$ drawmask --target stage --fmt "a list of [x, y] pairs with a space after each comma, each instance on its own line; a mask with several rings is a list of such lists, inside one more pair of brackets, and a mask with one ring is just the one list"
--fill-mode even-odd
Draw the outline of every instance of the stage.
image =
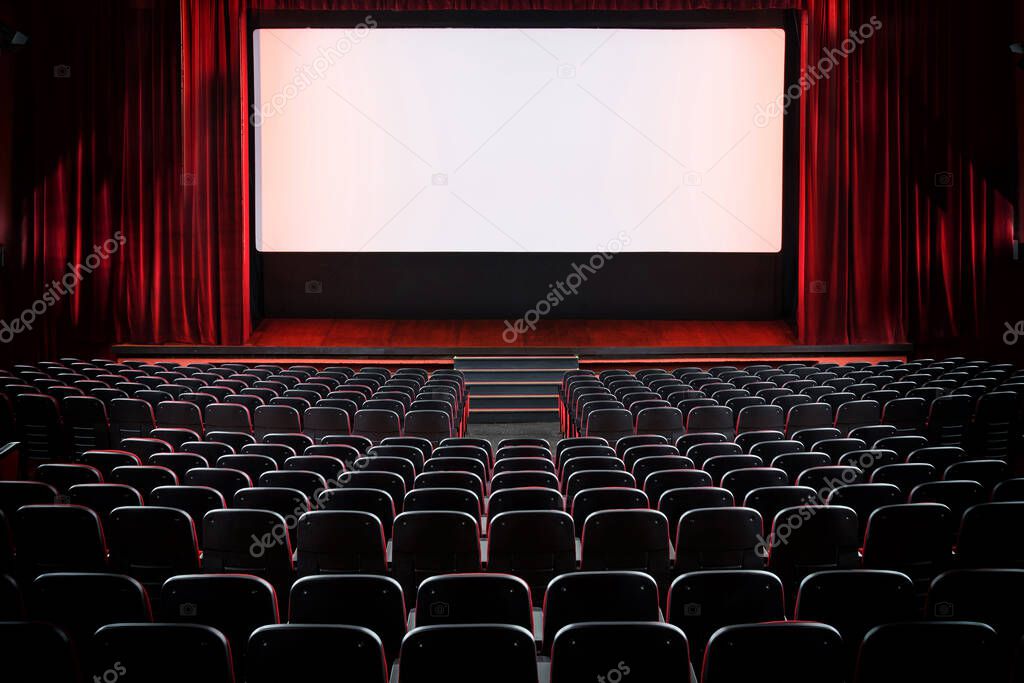
[[579, 356], [581, 364], [647, 365], [657, 363], [742, 362], [827, 359], [834, 360], [876, 360], [905, 357], [910, 351], [909, 345], [866, 345], [810, 346], [798, 344], [790, 324], [780, 320], [750, 321], [542, 319], [521, 335], [503, 320], [263, 319], [243, 346], [151, 345], [126, 344], [113, 347], [113, 353], [120, 359], [202, 360], [259, 359], [263, 362], [317, 361], [327, 363], [336, 360], [358, 365], [360, 361], [392, 365], [404, 364], [449, 365], [454, 356]]

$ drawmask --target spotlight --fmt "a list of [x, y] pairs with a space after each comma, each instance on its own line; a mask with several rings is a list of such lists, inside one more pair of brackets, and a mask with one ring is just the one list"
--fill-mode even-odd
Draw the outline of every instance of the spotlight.
[[3, 23], [0, 23], [0, 54], [9, 53], [21, 48], [28, 43], [28, 36]]

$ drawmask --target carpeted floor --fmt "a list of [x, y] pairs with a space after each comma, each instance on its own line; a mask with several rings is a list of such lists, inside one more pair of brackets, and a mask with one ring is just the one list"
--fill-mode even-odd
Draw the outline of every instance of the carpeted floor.
[[558, 422], [544, 422], [542, 423], [506, 423], [484, 424], [470, 424], [467, 436], [486, 438], [491, 442], [492, 447], [496, 447], [498, 442], [502, 439], [516, 437], [537, 437], [547, 439], [553, 448], [562, 436]]

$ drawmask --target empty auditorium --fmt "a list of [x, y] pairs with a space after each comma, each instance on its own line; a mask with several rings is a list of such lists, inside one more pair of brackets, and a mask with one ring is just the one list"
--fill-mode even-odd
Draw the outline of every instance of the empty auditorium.
[[1024, 683], [1024, 0], [0, 0], [0, 682], [27, 683]]

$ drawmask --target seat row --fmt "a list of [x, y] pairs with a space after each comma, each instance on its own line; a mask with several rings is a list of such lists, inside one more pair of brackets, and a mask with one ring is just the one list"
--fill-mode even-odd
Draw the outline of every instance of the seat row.
[[558, 577], [546, 589], [542, 610], [533, 609], [528, 587], [516, 577], [498, 574], [467, 574], [431, 578], [421, 585], [409, 613], [399, 584], [384, 575], [303, 577], [289, 587], [288, 609], [280, 611], [274, 588], [258, 577], [238, 574], [217, 576], [188, 574], [171, 577], [152, 594], [125, 575], [66, 573], [40, 575], [25, 592], [8, 578], [0, 576], [0, 665], [9, 671], [32, 670], [34, 681], [76, 681], [82, 671], [100, 679], [124, 676], [146, 681], [277, 681], [335, 677], [342, 665], [347, 678], [367, 682], [436, 680], [438, 670], [451, 681], [568, 682], [595, 680], [700, 680], [706, 683], [731, 683], [738, 680], [843, 682], [950, 681], [1010, 681], [1024, 629], [1017, 615], [1024, 604], [1024, 570], [960, 570], [944, 573], [931, 583], [923, 612], [915, 599], [911, 579], [895, 571], [821, 571], [810, 574], [798, 588], [796, 621], [785, 620], [783, 587], [776, 577], [760, 570], [685, 573], [673, 582], [663, 612], [657, 586], [648, 576], [626, 571], [588, 572]]

